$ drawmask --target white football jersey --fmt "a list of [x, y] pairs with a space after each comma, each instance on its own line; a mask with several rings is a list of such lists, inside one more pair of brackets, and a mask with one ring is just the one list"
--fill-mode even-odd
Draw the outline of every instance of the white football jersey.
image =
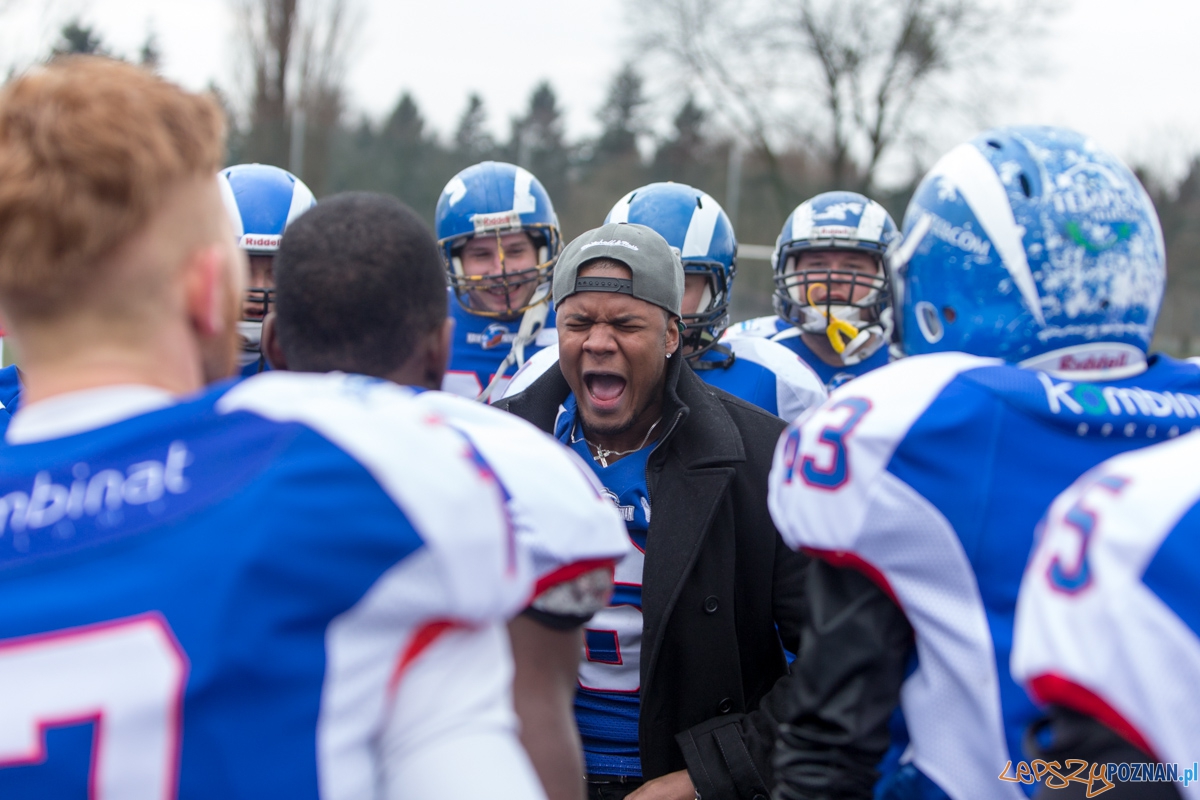
[[[608, 573], [631, 549], [621, 516], [605, 496], [594, 474], [574, 453], [534, 426], [509, 413], [445, 392], [428, 391], [417, 395], [416, 402], [469, 440], [483, 457], [506, 491], [518, 542], [530, 556], [536, 578], [535, 599], [594, 570], [603, 569]], [[566, 592], [543, 601], [552, 604], [543, 611], [579, 616], [589, 615], [605, 605], [610, 584], [606, 579], [595, 596]]]
[[916, 634], [917, 669], [903, 683], [901, 703], [911, 737], [912, 764], [956, 800], [1021, 798], [1020, 785], [997, 780], [1006, 763], [1024, 759], [1023, 736], [1040, 711], [1009, 670], [1014, 612], [1037, 524], [1056, 497], [1089, 469], [1119, 453], [1161, 442], [1199, 426], [1200, 372], [1195, 365], [1156, 355], [1140, 374], [1104, 382], [1073, 380], [960, 353], [942, 353], [908, 358], [874, 370], [835, 390], [828, 401], [793, 425], [779, 443], [769, 483], [769, 509], [786, 543], [837, 565], [854, 566], [874, 579], [901, 607]]
[[[1200, 483], [1195, 476], [1200, 457], [1200, 436], [1194, 433], [1167, 443], [1115, 457], [1083, 476], [1053, 503], [1022, 583], [1016, 618], [1012, 671], [1043, 702], [1059, 704], [1093, 716], [1167, 764], [1192, 765], [1200, 749], [1200, 593]], [[1200, 784], [1176, 785], [1185, 797], [1200, 798]]]

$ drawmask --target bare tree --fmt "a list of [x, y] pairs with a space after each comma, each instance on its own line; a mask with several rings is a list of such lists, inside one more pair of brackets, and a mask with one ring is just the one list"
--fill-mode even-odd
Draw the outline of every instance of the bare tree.
[[[250, 78], [247, 89], [250, 124], [245, 146], [245, 158], [283, 166], [293, 163], [303, 163], [303, 178], [319, 194], [327, 180], [331, 139], [344, 110], [345, 95], [344, 86], [351, 48], [360, 27], [355, 0], [235, 0]], [[290, 152], [296, 145], [303, 150], [298, 154]], [[301, 130], [293, 130], [293, 124], [302, 124]]]
[[919, 144], [945, 125], [946, 114], [972, 113], [976, 119], [994, 98], [1005, 57], [1034, 41], [1058, 6], [1043, 0], [638, 0], [644, 47], [673, 65], [682, 82], [703, 92], [726, 122], [757, 149], [768, 166], [779, 202], [786, 207], [791, 199], [779, 168], [779, 144], [799, 142], [819, 155], [827, 166], [832, 185], [871, 190], [886, 159], [900, 144]]

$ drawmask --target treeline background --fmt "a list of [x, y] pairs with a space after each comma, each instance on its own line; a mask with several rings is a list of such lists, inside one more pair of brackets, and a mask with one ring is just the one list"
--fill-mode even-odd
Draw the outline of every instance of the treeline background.
[[[643, 58], [626, 64], [610, 80], [605, 96], [591, 99], [600, 132], [575, 139], [566, 134], [562, 100], [549, 80], [532, 87], [523, 113], [494, 125], [485, 96], [467, 95], [454, 130], [438, 131], [428, 124], [412, 94], [403, 92], [383, 118], [355, 114], [347, 103], [346, 60], [357, 38], [353, 0], [236, 0], [246, 67], [243, 86], [211, 86], [230, 116], [229, 163], [268, 162], [297, 172], [319, 197], [344, 190], [380, 191], [399, 197], [431, 224], [440, 191], [457, 171], [485, 159], [504, 160], [524, 166], [540, 179], [553, 199], [566, 240], [601, 223], [611, 205], [631, 189], [653, 181], [677, 181], [702, 189], [724, 204], [742, 244], [773, 245], [787, 214], [808, 196], [834, 189], [860, 190], [885, 205], [899, 224], [917, 180], [949, 144], [937, 135], [949, 119], [968, 132], [988, 125], [989, 106], [963, 86], [986, 80], [993, 101], [1005, 99], [1002, 77], [1012, 78], [1021, 47], [1035, 47], [1055, 5], [1035, 0], [638, 0]], [[1200, 153], [1179, 176], [1166, 177], [1132, 163], [1160, 214], [1168, 255], [1168, 284], [1154, 347], [1178, 355], [1200, 354]], [[65, 24], [50, 57], [66, 53], [101, 53], [156, 67], [160, 56], [152, 34], [136, 54], [112, 53], [97, 28], [76, 19]], [[771, 277], [768, 261], [742, 256], [733, 301], [734, 320], [771, 313]], [[674, 76], [651, 104], [644, 74]], [[572, 97], [573, 108], [588, 100]]]

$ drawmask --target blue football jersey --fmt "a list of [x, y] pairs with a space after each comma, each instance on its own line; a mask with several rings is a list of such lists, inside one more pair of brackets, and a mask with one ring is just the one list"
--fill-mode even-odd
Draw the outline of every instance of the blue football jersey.
[[800, 330], [787, 321], [775, 316], [768, 316], [748, 320], [731, 327], [723, 340], [727, 344], [744, 337], [764, 338], [788, 348], [816, 373], [829, 391], [861, 375], [889, 363], [888, 347], [881, 347], [868, 358], [855, 365], [832, 366], [826, 363], [804, 343]]
[[[0, 797], [17, 799], [338, 798], [376, 797], [387, 753], [378, 741], [411, 677], [416, 657], [447, 629], [499, 623], [522, 606], [532, 585], [527, 564], [516, 547], [501, 486], [468, 442], [414, 403], [408, 391], [362, 378], [273, 372], [176, 403], [163, 392], [138, 386], [139, 407], [99, 427], [86, 423], [131, 387], [114, 387], [48, 399], [18, 414], [0, 451], [0, 764]], [[60, 436], [46, 437], [46, 425], [61, 427]], [[41, 436], [31, 421], [41, 412]]]
[[718, 351], [710, 350], [700, 355], [693, 365], [698, 376], [706, 382], [791, 422], [807, 409], [824, 401], [827, 395], [823, 382], [808, 365], [785, 347], [761, 338], [743, 337], [723, 342], [733, 356], [733, 363], [723, 367], [722, 362], [727, 362], [728, 356]]
[[[1160, 445], [1117, 456], [1083, 476], [1051, 506], [1021, 587], [1012, 660], [1013, 674], [1039, 698], [1093, 716], [1171, 768], [1193, 768], [1200, 736], [1200, 706], [1195, 701], [1200, 675], [1200, 495], [1195, 466], [1200, 462], [1200, 435], [1191, 434]], [[1184, 797], [1200, 798], [1200, 785], [1193, 781], [1175, 785]], [[1170, 394], [1167, 402], [1192, 402], [1178, 393]]]
[[586, 626], [575, 707], [588, 774], [641, 777], [641, 767], [638, 737], [640, 702], [640, 649], [642, 634], [642, 573], [651, 509], [646, 479], [647, 460], [655, 445], [649, 445], [605, 467], [594, 460], [576, 424], [577, 403], [573, 395], [567, 397], [555, 426], [555, 436], [581, 456], [591, 467], [603, 486], [603, 492], [620, 511], [633, 548], [615, 567], [613, 595], [607, 607], [596, 613]]
[[14, 364], [0, 370], [0, 437], [2, 437], [18, 407], [21, 389], [18, 370]]
[[[503, 320], [486, 317], [467, 312], [452, 296], [449, 303], [449, 313], [456, 322], [449, 368], [443, 380], [442, 390], [474, 400], [488, 386], [501, 364], [508, 355], [521, 323], [521, 318]], [[524, 355], [527, 360], [544, 347], [557, 343], [554, 309], [550, 308], [544, 326], [538, 333], [533, 343], [525, 347]], [[493, 396], [499, 398], [516, 369], [512, 369]]]
[[839, 564], [855, 566], [872, 576], [905, 612], [916, 633], [917, 667], [904, 683], [902, 706], [911, 736], [912, 763], [952, 798], [1020, 798], [1020, 785], [997, 780], [1007, 761], [1022, 760], [1021, 739], [1036, 714], [1034, 703], [1008, 671], [1018, 587], [1034, 540], [1035, 525], [1056, 496], [1087, 470], [1112, 455], [1169, 439], [1200, 425], [1200, 367], [1157, 355], [1139, 375], [1101, 383], [1067, 378], [956, 352], [905, 359], [862, 377], [836, 391], [826, 403], [781, 439], [771, 477], [769, 506], [787, 543]]

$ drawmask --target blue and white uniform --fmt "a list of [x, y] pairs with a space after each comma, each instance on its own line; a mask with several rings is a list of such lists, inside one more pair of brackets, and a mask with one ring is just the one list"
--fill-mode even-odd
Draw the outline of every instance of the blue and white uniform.
[[12, 417], [17, 411], [21, 390], [18, 369], [14, 364], [0, 370], [0, 437], [4, 434]]
[[769, 510], [786, 542], [833, 563], [861, 569], [893, 597], [915, 631], [917, 667], [902, 684], [901, 705], [911, 734], [910, 762], [954, 800], [1021, 797], [1020, 785], [996, 780], [1007, 762], [1022, 759], [1022, 735], [1036, 714], [1034, 703], [1008, 672], [1018, 588], [1033, 541], [1036, 524], [1054, 497], [1085, 471], [1117, 453], [1160, 442], [1200, 426], [1200, 366], [1162, 356], [1152, 357], [1143, 372], [1111, 381], [1103, 378], [1137, 371], [1140, 352], [1129, 346], [1082, 345], [1047, 362], [1091, 366], [1121, 362], [1123, 366], [1054, 373], [1005, 365], [1002, 361], [952, 352], [911, 357], [872, 372], [833, 393], [828, 402], [781, 438], [770, 480]]
[[[827, 396], [823, 384], [816, 374], [786, 349], [761, 339], [745, 338], [725, 343], [733, 353], [734, 359], [731, 365], [697, 369], [696, 374], [707, 383], [755, 405], [790, 422], [806, 410], [824, 401]], [[529, 360], [516, 374], [505, 390], [504, 397], [510, 397], [526, 389], [558, 360], [557, 347], [543, 350]], [[718, 350], [707, 350], [699, 356], [700, 361], [727, 362], [728, 356]]]
[[[548, 194], [536, 177], [518, 165], [488, 161], [465, 168], [447, 182], [435, 209], [435, 230], [448, 274], [450, 313], [456, 324], [450, 364], [442, 386], [445, 391], [490, 402], [500, 397], [511, 374], [539, 349], [558, 342], [550, 296], [553, 265], [562, 246], [557, 217]], [[499, 247], [499, 272], [481, 275], [467, 275], [460, 254], [467, 241], [480, 237], [500, 242], [505, 235], [526, 233], [537, 254], [535, 266], [510, 272]], [[509, 309], [500, 320], [493, 309], [475, 307], [477, 292], [500, 289], [511, 304], [515, 297], [525, 297], [523, 304]]]
[[[1115, 457], [1086, 474], [1053, 502], [1021, 586], [1012, 659], [1013, 675], [1044, 702], [1061, 705], [1092, 716], [1166, 764], [1194, 765], [1200, 745], [1200, 709], [1195, 698], [1200, 682], [1200, 550], [1200, 484], [1196, 479], [1196, 465], [1200, 460], [1200, 438], [1195, 433], [1158, 446]], [[1178, 392], [1142, 399], [1193, 408], [1192, 400]], [[1184, 797], [1200, 798], [1200, 783], [1175, 784]]]
[[[502, 320], [471, 313], [451, 296], [448, 312], [455, 322], [455, 327], [450, 364], [442, 383], [442, 390], [474, 400], [489, 385], [503, 362], [509, 354], [523, 319]], [[556, 345], [558, 340], [554, 312], [551, 307], [544, 325], [533, 341], [524, 348], [526, 361], [544, 348]], [[500, 398], [516, 369], [508, 371], [509, 378], [502, 378], [492, 397]]]
[[640, 699], [640, 650], [642, 634], [642, 575], [651, 508], [646, 479], [647, 461], [655, 445], [649, 445], [605, 467], [594, 461], [576, 423], [577, 407], [574, 395], [569, 395], [555, 425], [555, 436], [585, 459], [603, 485], [605, 496], [619, 509], [633, 550], [616, 566], [614, 592], [608, 607], [598, 612], [587, 625], [575, 705], [588, 775], [642, 776], [638, 739]]
[[732, 347], [737, 342], [747, 339], [760, 338], [779, 344], [792, 352], [819, 377], [829, 392], [852, 379], [889, 363], [888, 347], [881, 347], [870, 356], [857, 364], [833, 366], [826, 363], [805, 344], [798, 328], [780, 317], [772, 315], [747, 320], [729, 327], [721, 342]]
[[180, 401], [150, 386], [115, 386], [63, 395], [25, 407], [14, 419], [0, 454], [0, 737], [0, 796], [7, 798], [262, 798], [539, 797], [542, 792], [516, 739], [508, 685], [512, 669], [502, 623], [526, 603], [532, 586], [528, 560], [515, 539], [501, 484], [471, 444], [411, 400], [411, 392], [363, 378], [273, 372]]

